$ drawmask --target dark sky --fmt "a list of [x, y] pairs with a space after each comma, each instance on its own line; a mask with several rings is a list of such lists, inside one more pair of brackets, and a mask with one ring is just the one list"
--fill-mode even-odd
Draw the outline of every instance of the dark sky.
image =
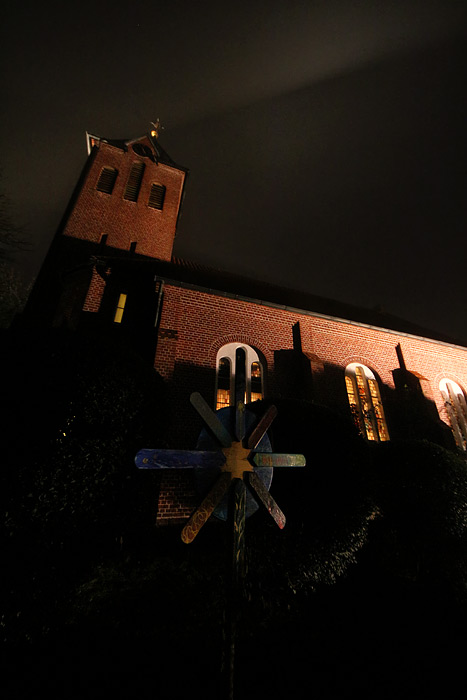
[[389, 312], [458, 338], [467, 338], [466, 289], [467, 233], [467, 3], [463, 0], [341, 1], [329, 0], [249, 2], [105, 1], [58, 2], [25, 0], [5, 7], [2, 14], [1, 136], [3, 188], [12, 200], [18, 222], [25, 224], [35, 249], [22, 261], [29, 274], [34, 274], [54, 233], [86, 158], [85, 131], [110, 138], [134, 138], [146, 132], [150, 121], [159, 116], [165, 128], [159, 141], [174, 160], [191, 169], [174, 253], [181, 256], [362, 306], [380, 306]]

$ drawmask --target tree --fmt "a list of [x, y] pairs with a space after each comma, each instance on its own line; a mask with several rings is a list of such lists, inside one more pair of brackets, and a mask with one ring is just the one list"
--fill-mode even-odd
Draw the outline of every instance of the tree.
[[24, 229], [13, 222], [12, 205], [7, 195], [0, 191], [0, 263], [11, 259], [13, 251], [25, 250], [29, 247], [25, 236]]
[[30, 289], [24, 282], [15, 264], [14, 257], [17, 252], [30, 249], [23, 228], [15, 224], [13, 219], [11, 202], [5, 194], [0, 191], [0, 328], [5, 328], [9, 326], [14, 316], [23, 307]]

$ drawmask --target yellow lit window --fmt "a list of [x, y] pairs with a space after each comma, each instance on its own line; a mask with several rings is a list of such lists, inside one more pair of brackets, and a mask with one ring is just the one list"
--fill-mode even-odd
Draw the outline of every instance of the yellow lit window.
[[230, 372], [231, 364], [230, 359], [226, 357], [222, 357], [219, 361], [218, 365], [217, 386], [217, 393], [216, 410], [230, 405], [230, 394], [231, 370]]
[[127, 298], [127, 296], [125, 293], [121, 293], [118, 302], [114, 318], [114, 322], [117, 323], [121, 323], [124, 310]]
[[372, 441], [388, 441], [389, 437], [378, 385], [372, 372], [365, 366], [354, 363], [346, 367], [345, 379], [350, 409], [355, 424], [361, 435]]
[[251, 402], [263, 399], [262, 384], [262, 377], [261, 366], [259, 362], [253, 362], [251, 365], [251, 383], [250, 400]]
[[453, 433], [457, 445], [460, 449], [467, 450], [467, 405], [464, 393], [460, 386], [451, 380], [443, 379], [440, 383], [439, 387], [444, 400], [444, 405]]

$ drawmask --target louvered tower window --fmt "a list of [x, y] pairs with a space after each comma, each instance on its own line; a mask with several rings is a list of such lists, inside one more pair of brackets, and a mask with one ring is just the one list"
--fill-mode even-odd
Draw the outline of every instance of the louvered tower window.
[[98, 191], [108, 194], [112, 193], [113, 189], [118, 173], [117, 169], [110, 167], [103, 167], [100, 174], [96, 187]]
[[157, 209], [162, 210], [164, 201], [166, 188], [162, 185], [153, 183], [151, 186], [150, 197], [149, 196], [148, 206]]
[[124, 199], [129, 201], [136, 202], [138, 197], [143, 176], [145, 167], [144, 163], [140, 161], [133, 163], [128, 180], [126, 186], [124, 194]]

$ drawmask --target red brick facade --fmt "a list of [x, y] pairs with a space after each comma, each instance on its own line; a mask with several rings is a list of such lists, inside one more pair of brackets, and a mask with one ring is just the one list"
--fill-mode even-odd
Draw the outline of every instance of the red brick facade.
[[[92, 137], [88, 166], [59, 237], [54, 254], [49, 256], [44, 276], [61, 264], [60, 276], [68, 285], [57, 296], [60, 322], [74, 323], [76, 306], [81, 317], [94, 318], [114, 326], [115, 305], [120, 291], [129, 296], [121, 327], [135, 312], [130, 335], [148, 339], [149, 359], [154, 358], [154, 366], [170, 387], [171, 434], [166, 437], [170, 447], [194, 448], [201, 424], [189, 402], [190, 393], [198, 390], [214, 409], [215, 401], [217, 352], [228, 343], [240, 343], [254, 348], [262, 364], [265, 398], [288, 398], [294, 395], [284, 378], [281, 363], [290, 351], [297, 351], [292, 328], [300, 329], [300, 358], [309, 375], [313, 401], [350, 415], [344, 370], [350, 363], [358, 363], [370, 369], [378, 384], [384, 409], [397, 392], [397, 378], [401, 376], [400, 358], [432, 410], [433, 430], [448, 432], [440, 421], [449, 422], [439, 385], [442, 378], [454, 381], [465, 393], [467, 388], [467, 348], [435, 340], [316, 312], [312, 305], [299, 309], [225, 292], [219, 287], [184, 282], [173, 276], [187, 271], [176, 263], [160, 263], [170, 260], [186, 173], [167, 158], [161, 160], [157, 144], [148, 137], [132, 142], [110, 142]], [[191, 476], [178, 473], [162, 478], [157, 516], [160, 523], [187, 518], [195, 504]], [[144, 163], [144, 173], [136, 201], [126, 201], [124, 194], [131, 168], [136, 161]], [[111, 193], [100, 192], [96, 187], [103, 167], [114, 168], [119, 171]], [[166, 187], [162, 210], [147, 206], [153, 183]], [[386, 412], [389, 435], [396, 435], [402, 424], [396, 410]], [[70, 260], [78, 251], [81, 256], [77, 273], [69, 274]], [[145, 157], [132, 147], [136, 143], [145, 148]], [[60, 246], [67, 249], [67, 256], [60, 257]], [[138, 313], [145, 304], [147, 308], [146, 316]], [[136, 251], [130, 252], [130, 243], [136, 243]]]
[[[341, 411], [349, 411], [344, 376], [346, 365], [356, 362], [368, 367], [377, 378], [384, 406], [388, 394], [395, 391], [393, 372], [399, 368], [396, 346], [400, 344], [408, 371], [416, 376], [426, 399], [435, 404], [440, 419], [450, 425], [438, 383], [443, 378], [452, 379], [463, 388], [467, 387], [467, 349], [459, 346], [320, 315], [305, 311], [282, 309], [262, 303], [230, 298], [209, 292], [168, 284], [165, 289], [155, 367], [162, 376], [174, 385], [174, 423], [178, 424], [173, 436], [179, 447], [193, 447], [198, 420], [189, 403], [189, 394], [194, 390], [199, 390], [211, 406], [215, 407], [216, 356], [219, 349], [230, 342], [238, 342], [253, 347], [260, 355], [264, 364], [266, 397], [282, 397], [276, 374], [275, 352], [293, 348], [292, 326], [300, 322], [303, 355], [309, 358], [313, 377], [313, 400]], [[168, 509], [167, 493], [173, 493], [171, 476], [162, 483], [163, 519], [189, 514], [189, 507], [183, 513], [178, 499], [176, 511]], [[185, 487], [188, 491], [191, 485], [185, 480]], [[195, 384], [190, 381], [191, 377], [197, 377]], [[392, 427], [389, 419], [389, 434]]]
[[[103, 235], [107, 236], [106, 244], [111, 247], [129, 251], [131, 243], [136, 243], [136, 253], [164, 260], [171, 260], [173, 243], [186, 172], [185, 171], [148, 157], [142, 156], [132, 150], [134, 144], [128, 144], [125, 149], [102, 140], [94, 139], [90, 168], [75, 205], [69, 217], [64, 230], [64, 235], [99, 244]], [[136, 202], [125, 200], [124, 194], [131, 168], [136, 163], [143, 163], [144, 173]], [[111, 194], [104, 193], [96, 189], [101, 172], [104, 167], [116, 169], [118, 173]], [[148, 206], [152, 183], [165, 186], [165, 197], [162, 210]], [[134, 142], [153, 150], [150, 142], [147, 137]]]
[[[467, 349], [462, 347], [333, 318], [327, 318], [304, 311], [283, 310], [275, 307], [169, 285], [165, 289], [158, 346], [154, 367], [170, 382], [176, 365], [205, 367], [214, 377], [217, 351], [228, 342], [244, 343], [260, 351], [266, 362], [266, 393], [277, 395], [274, 372], [274, 352], [281, 349], [292, 349], [292, 326], [300, 321], [303, 353], [320, 359], [324, 365], [317, 400], [329, 405], [336, 403], [336, 397], [326, 387], [326, 366], [340, 367], [343, 375], [346, 366], [353, 362], [358, 362], [370, 368], [384, 385], [394, 390], [392, 371], [398, 367], [395, 347], [400, 343], [408, 370], [420, 374], [423, 379], [423, 388], [428, 398], [434, 400], [442, 418], [444, 414], [444, 403], [438, 388], [439, 382], [443, 377], [451, 379], [463, 387], [467, 386]], [[214, 405], [215, 384], [211, 383], [207, 399]]]

